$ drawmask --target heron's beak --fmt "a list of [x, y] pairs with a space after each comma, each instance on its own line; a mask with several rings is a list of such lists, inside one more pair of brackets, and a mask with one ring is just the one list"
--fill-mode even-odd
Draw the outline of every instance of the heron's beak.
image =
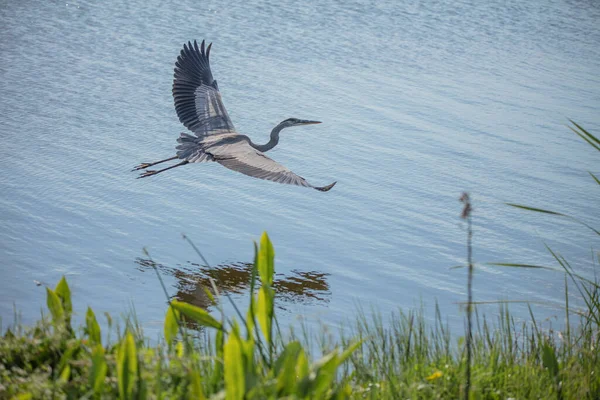
[[319, 124], [322, 122], [320, 121], [303, 120], [299, 122], [298, 125], [306, 125], [315, 124]]

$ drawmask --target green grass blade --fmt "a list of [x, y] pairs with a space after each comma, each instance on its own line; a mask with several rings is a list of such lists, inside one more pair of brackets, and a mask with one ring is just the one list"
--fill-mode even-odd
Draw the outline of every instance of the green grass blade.
[[535, 333], [538, 338], [538, 340], [540, 339], [540, 335], [537, 323], [532, 310], [530, 303], [528, 303], [528, 308], [531, 319], [534, 329]]
[[531, 207], [521, 205], [512, 203], [505, 203], [508, 205], [513, 207], [522, 209], [530, 211], [542, 213], [559, 216], [567, 218], [584, 226], [591, 230], [600, 236], [600, 231], [594, 228], [588, 224], [573, 217], [568, 215], [548, 210]]
[[600, 184], [600, 180], [593, 174], [594, 173], [588, 172], [596, 182], [599, 186]]
[[572, 120], [570, 120], [575, 126], [585, 134], [587, 135], [593, 140], [597, 143], [600, 144], [600, 140], [591, 134], [585, 129], [578, 124]]
[[560, 271], [559, 269], [551, 267], [536, 265], [529, 264], [509, 263], [486, 263], [486, 265], [497, 266], [502, 267], [521, 268], [542, 269], [554, 271]]
[[600, 151], [600, 147], [597, 145], [585, 135], [579, 132], [571, 127], [569, 127], [572, 131], [580, 137], [597, 150]]
[[[502, 304], [537, 304], [542, 304], [546, 306], [547, 302], [538, 301], [522, 300], [492, 300], [490, 301], [474, 301], [470, 304], [477, 305]], [[463, 305], [467, 305], [470, 303], [468, 302], [457, 302], [454, 304]]]
[[363, 344], [364, 340], [359, 340], [349, 345], [340, 355], [338, 359], [338, 364], [342, 364]]
[[578, 281], [584, 282], [588, 284], [597, 289], [600, 289], [600, 284], [575, 273], [572, 268], [566, 260], [562, 257], [557, 254], [546, 244], [546, 248], [551, 254], [555, 259], [573, 280], [577, 288], [581, 291], [579, 288]]
[[568, 120], [575, 125], [579, 131], [579, 132], [572, 128], [573, 127], [568, 127], [581, 137], [585, 139], [589, 143], [597, 149], [600, 150], [600, 148], [595, 144], [600, 145], [600, 140], [590, 133], [588, 131], [572, 120]]
[[560, 213], [548, 210], [537, 208], [522, 205], [511, 203], [505, 203], [508, 205], [513, 207], [536, 212], [566, 217], [567, 215]]

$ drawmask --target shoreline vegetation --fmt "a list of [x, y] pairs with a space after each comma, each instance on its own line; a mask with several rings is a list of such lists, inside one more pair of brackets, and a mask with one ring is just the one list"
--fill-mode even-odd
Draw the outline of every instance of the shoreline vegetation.
[[[350, 325], [336, 338], [282, 329], [277, 322], [273, 281], [275, 275], [274, 248], [266, 232], [255, 246], [255, 257], [249, 278], [249, 306], [241, 311], [227, 293], [220, 293], [214, 281], [204, 292], [216, 310], [213, 314], [200, 307], [170, 298], [157, 267], [153, 266], [164, 290], [167, 302], [164, 321], [164, 339], [151, 345], [133, 315], [118, 324], [107, 314], [107, 328], [102, 331], [95, 313], [88, 307], [83, 326], [72, 326], [71, 318], [73, 311], [70, 288], [64, 276], [55, 288], [47, 288], [47, 312], [33, 327], [23, 327], [17, 321], [0, 336], [0, 399], [263, 399], [272, 398], [307, 399], [600, 399], [600, 282], [583, 277], [557, 250], [547, 247], [557, 266], [504, 263], [489, 264], [501, 268], [534, 268], [543, 273], [562, 273], [565, 278], [564, 291], [566, 322], [564, 331], [558, 331], [536, 320], [531, 308], [529, 321], [518, 322], [511, 314], [507, 302], [499, 302], [499, 314], [492, 319], [477, 313], [477, 300], [472, 298], [472, 277], [476, 269], [471, 260], [471, 204], [467, 194], [460, 198], [464, 205], [462, 216], [468, 223], [467, 252], [468, 283], [464, 335], [457, 337], [449, 328], [437, 307], [434, 322], [426, 321], [422, 310], [397, 311], [384, 323], [381, 315], [367, 316], [359, 310]], [[509, 203], [522, 210], [570, 220], [588, 227], [597, 240], [600, 232], [586, 222], [558, 212]], [[571, 130], [600, 152], [600, 140], [572, 121]], [[574, 309], [568, 304], [574, 292], [582, 302], [584, 309]], [[236, 312], [225, 316], [223, 302], [230, 302]], [[593, 248], [592, 260], [596, 268], [600, 254]], [[595, 186], [600, 180], [590, 172]], [[190, 242], [202, 259], [201, 252]]]

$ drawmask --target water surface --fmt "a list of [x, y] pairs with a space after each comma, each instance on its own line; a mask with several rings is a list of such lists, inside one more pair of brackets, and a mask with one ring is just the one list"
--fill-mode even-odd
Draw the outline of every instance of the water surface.
[[[474, 256], [478, 263], [497, 261], [553, 265], [544, 243], [563, 253], [583, 275], [593, 276], [590, 248], [597, 244], [589, 231], [560, 219], [545, 218], [508, 208], [504, 202], [523, 203], [568, 213], [600, 226], [597, 190], [586, 171], [598, 172], [598, 155], [564, 126], [570, 117], [598, 134], [600, 97], [600, 8], [595, 1], [442, 1], [247, 2], [187, 1], [169, 2], [136, 0], [128, 2], [2, 2], [0, 9], [0, 108], [2, 112], [0, 128], [0, 317], [10, 323], [15, 303], [26, 323], [37, 319], [46, 292], [33, 281], [54, 285], [62, 275], [68, 276], [80, 314], [87, 305], [117, 315], [133, 304], [150, 337], [159, 335], [166, 304], [155, 275], [149, 272], [144, 246], [159, 265], [172, 296], [193, 293], [208, 270], [180, 234], [187, 233], [214, 267], [239, 275], [253, 259], [253, 243], [266, 229], [275, 243], [277, 270], [283, 280], [299, 278], [300, 295], [281, 296], [282, 322], [292, 323], [297, 316], [339, 325], [354, 313], [357, 304], [378, 307], [383, 313], [437, 300], [455, 328], [463, 327], [458, 302], [465, 300], [465, 270], [448, 269], [464, 262], [466, 234], [457, 197], [469, 190], [474, 202]], [[171, 88], [174, 61], [184, 41], [205, 38], [214, 43], [210, 61], [235, 127], [258, 142], [267, 141], [271, 127], [289, 117], [322, 120], [324, 124], [286, 131], [270, 156], [318, 186], [337, 180], [337, 187], [327, 193], [252, 179], [217, 165], [189, 165], [149, 179], [135, 180], [134, 164], [172, 156], [178, 133], [184, 130], [174, 112]], [[559, 274], [481, 267], [475, 279], [476, 300], [530, 300], [541, 317], [556, 317], [560, 326], [564, 280]], [[246, 289], [239, 281], [230, 294], [241, 302]], [[526, 305], [513, 306], [518, 316], [527, 317]]]

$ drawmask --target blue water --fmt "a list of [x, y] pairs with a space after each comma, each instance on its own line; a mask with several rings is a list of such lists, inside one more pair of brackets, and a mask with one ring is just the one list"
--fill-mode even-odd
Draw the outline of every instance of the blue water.
[[[513, 202], [561, 211], [600, 227], [598, 190], [586, 171], [599, 173], [597, 153], [565, 127], [569, 118], [600, 134], [600, 7], [596, 1], [382, 1], [306, 2], [133, 1], [104, 3], [69, 1], [0, 3], [0, 190], [0, 313], [4, 326], [12, 322], [14, 304], [26, 323], [34, 321], [45, 303], [44, 284], [53, 285], [63, 274], [68, 277], [80, 315], [88, 305], [117, 316], [133, 305], [149, 336], [159, 335], [166, 303], [144, 247], [159, 266], [171, 294], [204, 305], [197, 283], [214, 273], [231, 280], [225, 287], [238, 302], [246, 295], [244, 264], [253, 260], [253, 243], [266, 229], [275, 243], [282, 323], [292, 323], [299, 316], [316, 323], [343, 324], [359, 306], [378, 308], [383, 313], [438, 301], [454, 328], [462, 328], [462, 313], [457, 303], [466, 299], [466, 270], [449, 267], [465, 263], [466, 224], [460, 218], [460, 193], [470, 191], [474, 205], [474, 258], [481, 267], [475, 277], [475, 300], [530, 300], [537, 314], [562, 325], [564, 276], [557, 273], [488, 267], [485, 262], [517, 262], [555, 266], [544, 243], [566, 256], [581, 275], [593, 276], [592, 248], [598, 249], [597, 235], [566, 220], [517, 211], [503, 203]], [[184, 41], [204, 38], [214, 43], [210, 60], [227, 108], [238, 131], [266, 143], [271, 127], [288, 117], [321, 120], [323, 124], [286, 131], [270, 156], [318, 186], [337, 180], [337, 186], [328, 193], [253, 179], [212, 164], [188, 165], [142, 181], [130, 169], [136, 164], [172, 156], [178, 133], [185, 130], [176, 117], [171, 92], [174, 61]], [[190, 237], [213, 266], [208, 269], [180, 234]], [[526, 304], [511, 307], [518, 317], [528, 317]]]

